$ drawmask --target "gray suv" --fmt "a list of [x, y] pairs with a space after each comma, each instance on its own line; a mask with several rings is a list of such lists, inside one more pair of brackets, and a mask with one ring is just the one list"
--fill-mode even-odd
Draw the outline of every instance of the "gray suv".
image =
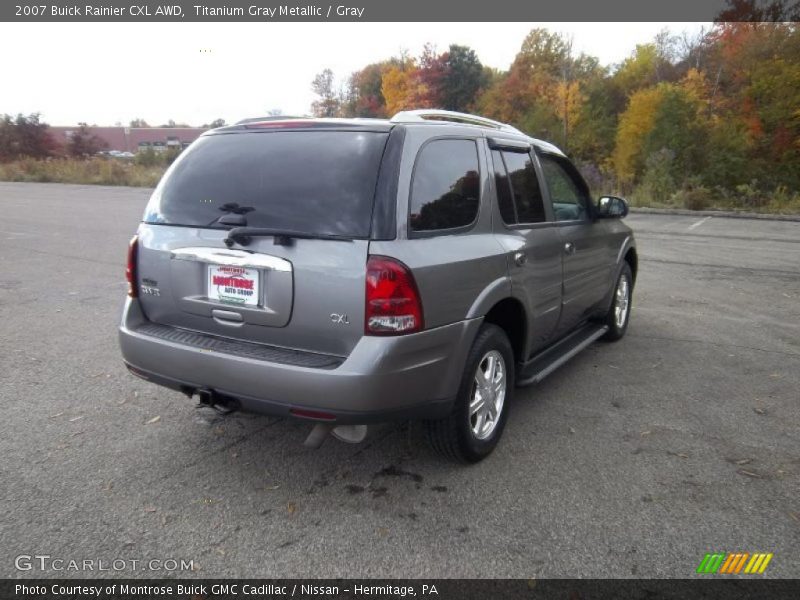
[[474, 463], [488, 455], [498, 442], [506, 423], [515, 386], [534, 384], [598, 338], [617, 341], [626, 331], [638, 261], [632, 233], [620, 220], [628, 213], [624, 200], [609, 195], [592, 202], [586, 183], [562, 152], [507, 125], [473, 115], [431, 110], [403, 112], [390, 119], [253, 119], [205, 133], [176, 160], [155, 189], [129, 250], [127, 273], [129, 288], [119, 333], [124, 364], [138, 377], [185, 393], [221, 411], [239, 410], [307, 420], [314, 425], [306, 444], [317, 447], [329, 432], [346, 441], [361, 441], [369, 423], [423, 418], [432, 446], [449, 457]]

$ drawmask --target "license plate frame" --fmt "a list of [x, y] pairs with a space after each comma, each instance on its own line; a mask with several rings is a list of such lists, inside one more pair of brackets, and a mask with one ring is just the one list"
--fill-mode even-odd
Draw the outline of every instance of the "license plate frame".
[[249, 307], [257, 307], [261, 305], [262, 286], [261, 275], [259, 269], [216, 264], [208, 264], [206, 271], [207, 296], [209, 300], [222, 303], [227, 305]]

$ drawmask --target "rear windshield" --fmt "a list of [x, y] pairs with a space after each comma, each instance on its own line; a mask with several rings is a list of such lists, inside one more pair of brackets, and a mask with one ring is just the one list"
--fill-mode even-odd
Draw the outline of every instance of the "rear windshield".
[[242, 215], [249, 227], [275, 228], [315, 234], [331, 234], [365, 238], [369, 236], [376, 180], [388, 133], [342, 131], [283, 131], [203, 136], [177, 160], [155, 191], [145, 211], [144, 221], [148, 223], [214, 228], [230, 228], [217, 222], [224, 215]]

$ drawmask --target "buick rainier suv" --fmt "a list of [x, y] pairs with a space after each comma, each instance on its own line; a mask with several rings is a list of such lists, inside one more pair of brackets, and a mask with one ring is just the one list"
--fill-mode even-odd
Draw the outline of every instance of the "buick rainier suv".
[[389, 120], [278, 118], [252, 119], [205, 133], [174, 162], [154, 191], [128, 251], [128, 292], [119, 333], [122, 356], [130, 372], [147, 381], [179, 391], [221, 411], [240, 410], [308, 421], [313, 426], [305, 443], [318, 447], [329, 433], [349, 442], [361, 442], [370, 423], [422, 419], [432, 446], [444, 455], [467, 463], [482, 460], [496, 447], [508, 419], [515, 387], [536, 383], [597, 339], [618, 340], [627, 332], [638, 258], [632, 232], [622, 221], [628, 210], [624, 199], [607, 195], [594, 202], [580, 173], [559, 149], [507, 125], [478, 116], [435, 110], [401, 112]]

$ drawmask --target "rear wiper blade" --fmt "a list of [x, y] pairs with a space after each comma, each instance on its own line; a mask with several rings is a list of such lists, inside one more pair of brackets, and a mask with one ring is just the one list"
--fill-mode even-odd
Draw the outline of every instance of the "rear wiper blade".
[[227, 236], [224, 240], [225, 245], [230, 248], [236, 243], [244, 246], [248, 245], [253, 237], [257, 237], [274, 236], [274, 245], [291, 245], [293, 239], [313, 239], [343, 241], [353, 241], [353, 237], [333, 234], [300, 232], [286, 229], [272, 228], [246, 227], [235, 227], [229, 231]]

